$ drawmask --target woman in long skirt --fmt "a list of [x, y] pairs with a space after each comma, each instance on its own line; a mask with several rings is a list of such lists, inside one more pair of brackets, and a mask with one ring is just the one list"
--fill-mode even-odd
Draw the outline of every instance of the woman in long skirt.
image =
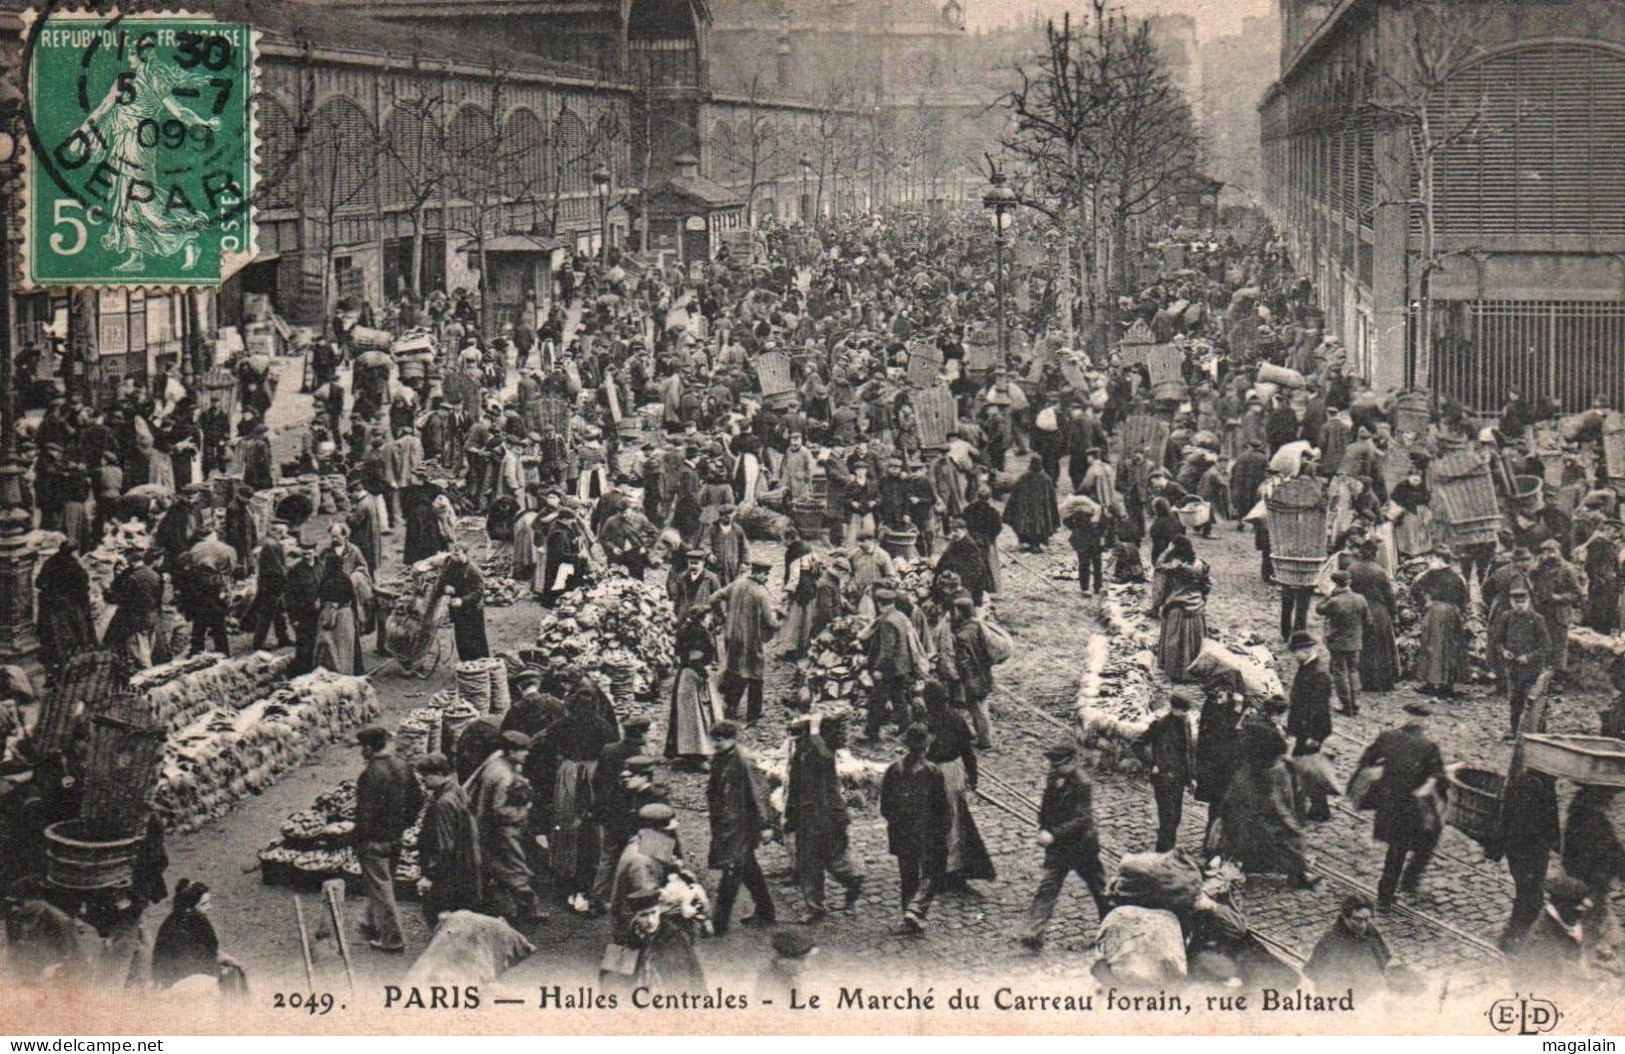
[[1470, 596], [1466, 583], [1450, 562], [1449, 550], [1436, 551], [1431, 561], [1433, 566], [1416, 581], [1414, 590], [1426, 603], [1421, 624], [1421, 647], [1416, 677], [1422, 681], [1424, 692], [1448, 696], [1454, 693], [1454, 684], [1464, 676], [1467, 666], [1466, 628], [1464, 615]]
[[993, 880], [996, 876], [994, 866], [970, 810], [969, 796], [978, 774], [973, 735], [964, 716], [949, 707], [948, 690], [937, 680], [926, 681], [924, 689], [928, 725], [933, 735], [925, 757], [942, 771], [950, 807], [950, 824], [944, 874], [950, 883], [959, 884], [974, 880]]
[[1366, 599], [1368, 604], [1360, 660], [1360, 684], [1363, 689], [1376, 692], [1391, 692], [1399, 678], [1399, 662], [1393, 624], [1395, 597], [1392, 581], [1380, 563], [1376, 541], [1368, 539], [1360, 544], [1357, 557], [1349, 566], [1352, 591]]
[[1199, 654], [1206, 635], [1205, 610], [1206, 599], [1211, 589], [1211, 578], [1208, 564], [1196, 557], [1188, 537], [1181, 536], [1173, 540], [1158, 567], [1162, 580], [1156, 606], [1161, 616], [1161, 628], [1157, 653], [1160, 667], [1172, 681], [1187, 681], [1186, 670]]
[[358, 548], [349, 542], [350, 532], [346, 525], [335, 523], [330, 529], [330, 545], [320, 556], [317, 596], [320, 608], [315, 654], [316, 665], [347, 675], [361, 675], [364, 671], [359, 641], [361, 608], [370, 598], [370, 581], [365, 560]]
[[679, 665], [673, 688], [667, 727], [668, 731], [663, 753], [665, 757], [704, 761], [715, 752], [709, 732], [716, 718], [710, 668], [715, 659], [714, 643], [702, 609], [693, 609], [683, 617], [676, 630], [675, 643]]

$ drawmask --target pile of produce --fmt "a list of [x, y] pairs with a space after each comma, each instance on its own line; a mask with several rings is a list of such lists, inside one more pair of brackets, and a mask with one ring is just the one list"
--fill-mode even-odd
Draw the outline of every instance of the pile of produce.
[[632, 686], [635, 695], [646, 698], [653, 694], [674, 657], [674, 621], [669, 598], [656, 585], [629, 578], [612, 578], [573, 590], [560, 597], [556, 607], [544, 616], [535, 647], [550, 668], [560, 673], [574, 673], [613, 669]]
[[867, 668], [866, 645], [858, 638], [868, 621], [857, 614], [835, 618], [808, 646], [806, 656], [797, 662], [798, 689], [807, 691], [810, 701], [846, 701], [855, 698], [861, 689], [865, 691], [873, 684]]
[[[312, 887], [329, 878], [343, 878], [348, 883], [359, 883], [362, 869], [352, 846], [356, 802], [354, 781], [347, 781], [317, 797], [310, 808], [292, 814], [282, 825], [279, 837], [258, 853], [265, 883]], [[416, 899], [416, 882], [421, 876], [417, 860], [417, 843], [422, 821], [422, 814], [403, 835], [403, 850], [394, 875], [397, 895]]]
[[[512, 551], [505, 548], [474, 560], [484, 576], [483, 602], [486, 607], [510, 606], [528, 594], [524, 584], [512, 580]], [[394, 577], [381, 585], [382, 590], [402, 599], [409, 597], [424, 601], [439, 581], [441, 570], [449, 554], [442, 552], [426, 558], [406, 568], [404, 576]]]
[[444, 711], [435, 706], [417, 708], [409, 712], [397, 728], [395, 740], [397, 755], [410, 764], [426, 754], [441, 752]]
[[167, 744], [153, 807], [170, 832], [189, 831], [229, 810], [244, 795], [259, 792], [329, 743], [339, 741], [355, 729], [377, 718], [382, 709], [370, 681], [319, 670], [295, 679], [239, 709], [242, 699], [224, 696], [221, 705], [209, 710], [173, 735]]
[[262, 698], [286, 675], [294, 660], [293, 653], [279, 654], [260, 651], [230, 658], [210, 652], [153, 667], [132, 676], [129, 686], [131, 693], [144, 695], [150, 714], [157, 723], [171, 732], [178, 732], [211, 711], [224, 705], [245, 707]]

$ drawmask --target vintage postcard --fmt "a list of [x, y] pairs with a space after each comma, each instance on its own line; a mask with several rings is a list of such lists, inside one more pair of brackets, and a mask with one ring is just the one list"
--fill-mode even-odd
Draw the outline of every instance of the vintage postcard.
[[1625, 804], [1625, 10], [1609, 0], [871, 0], [295, 0], [75, 6], [0, 0], [0, 195], [5, 343], [0, 360], [0, 1031], [20, 1037], [307, 1035], [1510, 1035], [1580, 1043], [1625, 1029]]

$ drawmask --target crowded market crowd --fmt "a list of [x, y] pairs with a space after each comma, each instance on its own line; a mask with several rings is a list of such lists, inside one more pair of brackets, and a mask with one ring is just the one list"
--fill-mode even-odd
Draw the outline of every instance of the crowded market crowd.
[[[389, 305], [342, 304], [306, 376], [316, 411], [289, 462], [277, 461], [268, 422], [276, 373], [247, 357], [227, 365], [231, 388], [195, 389], [169, 368], [100, 407], [58, 394], [25, 427], [38, 529], [54, 540], [35, 582], [44, 683], [11, 675], [7, 767], [34, 775], [11, 822], [44, 825], [74, 814], [76, 756], [32, 757], [27, 718], [72, 655], [101, 647], [127, 675], [195, 652], [292, 651], [292, 672], [367, 673], [366, 633], [395, 641], [392, 577], [428, 565], [461, 663], [502, 656], [513, 704], [408, 762], [385, 727], [363, 727], [352, 836], [367, 910], [359, 932], [381, 954], [405, 951], [394, 879], [406, 830], [415, 830], [419, 896], [430, 924], [462, 911], [503, 918], [522, 932], [557, 914], [611, 917], [606, 985], [657, 976], [672, 990], [704, 987], [697, 938], [742, 924], [774, 927], [764, 986], [788, 987], [831, 912], [897, 911], [899, 932], [928, 939], [933, 902], [995, 874], [974, 817], [980, 765], [1031, 746], [999, 736], [995, 672], [1019, 643], [997, 621], [1005, 528], [1028, 553], [1066, 538], [1084, 597], [1136, 597], [1156, 624], [1154, 691], [1125, 746], [1157, 802], [1156, 854], [1135, 864], [1163, 888], [1205, 879], [1179, 847], [1185, 795], [1207, 804], [1199, 856], [1315, 888], [1314, 835], [1336, 793], [1371, 811], [1386, 858], [1375, 899], [1349, 895], [1303, 969], [1319, 984], [1379, 984], [1392, 966], [1378, 920], [1423, 883], [1445, 822], [1448, 746], [1432, 739], [1426, 719], [1476, 680], [1503, 693], [1513, 755], [1485, 849], [1505, 861], [1517, 891], [1500, 945], [1527, 972], [1566, 977], [1612, 966], [1611, 884], [1625, 869], [1607, 786], [1584, 786], [1560, 817], [1557, 779], [1522, 762], [1522, 735], [1544, 732], [1549, 697], [1577, 675], [1571, 632], [1618, 640], [1622, 538], [1606, 397], [1582, 409], [1515, 392], [1494, 421], [1423, 393], [1375, 393], [1315, 310], [1313, 290], [1266, 228], [1181, 236], [1181, 268], [1148, 266], [1145, 287], [1106, 306], [1063, 302], [1042, 244], [1000, 280], [978, 218], [908, 211], [767, 232], [743, 259], [726, 252], [694, 273], [618, 258], [570, 260], [546, 308], [495, 319], [468, 290]], [[623, 578], [648, 584], [673, 643], [653, 709], [630, 707], [599, 680], [487, 635], [484, 605], [499, 587], [550, 616], [596, 584]], [[1170, 906], [1104, 871], [1090, 772], [1100, 744], [1080, 730], [1050, 744], [1036, 836], [1044, 874], [1016, 941], [1038, 952], [1070, 872], [1080, 876], [1104, 930], [1125, 906]], [[1296, 661], [1287, 691], [1257, 692], [1231, 667], [1202, 666], [1215, 576], [1204, 552], [1224, 530], [1252, 532], [1262, 580], [1280, 594], [1279, 642]], [[182, 880], [152, 952], [155, 985], [217, 970], [207, 888]], [[900, 877], [900, 904], [873, 904], [847, 836], [853, 783], [870, 783]], [[1317, 757], [1338, 723], [1406, 682], [1422, 691], [1366, 749], [1347, 789]], [[1223, 948], [1236, 972], [1248, 925], [1236, 910], [1208, 897], [1179, 921], [1191, 951]], [[1492, 530], [1465, 533], [1436, 466], [1466, 457], [1493, 485]], [[668, 784], [684, 770], [704, 774], [708, 854], [686, 857]], [[756, 853], [775, 839], [793, 840], [796, 905], [774, 896]], [[39, 860], [14, 861], [12, 911], [44, 912]], [[787, 707], [790, 747], [771, 775], [765, 717]], [[1311, 574], [1283, 573], [1306, 560], [1294, 509], [1319, 509]], [[1616, 699], [1588, 732], [1625, 737], [1625, 662]], [[161, 863], [134, 896], [165, 900]], [[409, 641], [384, 651], [406, 667], [422, 657]]]

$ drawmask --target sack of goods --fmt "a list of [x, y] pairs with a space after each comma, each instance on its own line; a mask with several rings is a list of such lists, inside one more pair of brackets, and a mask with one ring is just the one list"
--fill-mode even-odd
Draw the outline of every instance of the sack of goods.
[[1115, 980], [1125, 985], [1152, 988], [1181, 980], [1186, 976], [1187, 967], [1183, 934], [1177, 917], [1172, 911], [1131, 906], [1114, 908], [1101, 923], [1095, 944], [1103, 962], [1109, 967]]
[[[256, 698], [225, 696], [232, 704], [212, 708], [169, 738], [154, 802], [154, 810], [169, 832], [185, 832], [229, 810], [243, 796], [260, 791], [324, 747], [377, 718], [381, 710], [375, 689], [365, 678], [344, 676], [318, 669]], [[246, 700], [248, 704], [239, 709], [234, 703]]]
[[1203, 875], [1197, 861], [1182, 851], [1127, 854], [1121, 858], [1118, 874], [1107, 891], [1115, 903], [1178, 912], [1189, 911], [1203, 891]]
[[675, 651], [674, 624], [670, 600], [660, 587], [630, 578], [613, 578], [563, 594], [553, 611], [544, 616], [535, 647], [555, 672], [601, 670], [611, 652], [621, 678], [631, 677], [636, 696], [649, 698], [670, 666]]
[[261, 651], [229, 658], [210, 652], [153, 667], [132, 676], [129, 687], [132, 693], [145, 696], [149, 711], [158, 723], [172, 732], [180, 731], [223, 703], [243, 708], [262, 698], [285, 677], [293, 662], [293, 653], [277, 654]]

